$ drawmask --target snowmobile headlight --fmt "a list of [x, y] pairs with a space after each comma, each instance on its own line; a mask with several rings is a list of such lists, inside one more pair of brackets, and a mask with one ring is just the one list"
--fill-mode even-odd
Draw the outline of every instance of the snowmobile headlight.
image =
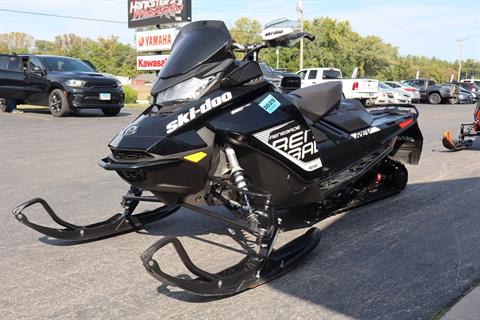
[[218, 78], [220, 74], [210, 76], [200, 79], [195, 77], [187, 80], [159, 93], [156, 100], [156, 105], [161, 105], [168, 102], [180, 101], [182, 102], [191, 101], [195, 100], [199, 98], [215, 83]]
[[72, 79], [73, 80], [70, 80], [66, 81], [66, 84], [71, 87], [83, 87], [85, 83], [85, 81]]

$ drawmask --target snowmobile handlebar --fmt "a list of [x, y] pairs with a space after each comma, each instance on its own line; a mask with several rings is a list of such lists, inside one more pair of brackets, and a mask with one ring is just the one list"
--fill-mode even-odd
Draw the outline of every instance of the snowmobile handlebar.
[[307, 32], [297, 32], [293, 33], [289, 33], [275, 38], [269, 39], [265, 39], [263, 43], [259, 45], [255, 45], [251, 46], [247, 45], [242, 45], [238, 43], [234, 42], [232, 46], [234, 51], [245, 52], [244, 61], [249, 60], [254, 53], [258, 54], [261, 50], [266, 48], [287, 47], [291, 47], [295, 44], [300, 40], [304, 38], [308, 40], [313, 42], [315, 40], [315, 36]]

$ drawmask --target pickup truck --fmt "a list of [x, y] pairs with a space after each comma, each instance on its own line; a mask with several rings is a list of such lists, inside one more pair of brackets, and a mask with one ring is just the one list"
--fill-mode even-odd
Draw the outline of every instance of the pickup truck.
[[361, 101], [366, 106], [372, 106], [377, 98], [380, 94], [379, 87], [379, 81], [372, 79], [359, 79], [361, 78], [349, 79], [343, 78], [341, 70], [334, 68], [310, 68], [306, 69], [302, 69], [296, 73], [302, 80], [301, 81], [302, 87], [306, 87], [317, 84], [333, 81], [341, 81], [343, 85], [343, 95], [345, 99], [355, 99]]
[[401, 82], [405, 83], [418, 89], [420, 93], [420, 99], [426, 101], [427, 101], [431, 104], [439, 104], [443, 102], [448, 102], [451, 104], [456, 104], [458, 101], [458, 97], [460, 90], [458, 86], [454, 84], [443, 84], [437, 85], [435, 81], [431, 79], [420, 78], [416, 79], [405, 80]]
[[287, 71], [283, 71], [273, 70], [268, 64], [264, 63], [259, 63], [265, 80], [273, 84], [280, 92], [284, 93], [288, 93], [297, 89], [301, 88], [301, 81], [298, 76]]
[[119, 80], [106, 76], [97, 72], [91, 63], [76, 59], [65, 57], [41, 55], [1, 55], [0, 57], [0, 98], [8, 98], [15, 99], [20, 104], [24, 103], [33, 105], [48, 106], [52, 115], [58, 117], [66, 116], [81, 109], [101, 109], [106, 116], [116, 116], [124, 105], [124, 93]]

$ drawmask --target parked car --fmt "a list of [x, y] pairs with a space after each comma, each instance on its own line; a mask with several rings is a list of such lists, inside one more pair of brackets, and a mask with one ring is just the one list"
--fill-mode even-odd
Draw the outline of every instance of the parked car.
[[372, 79], [349, 79], [343, 78], [341, 70], [334, 68], [311, 68], [307, 69], [303, 69], [295, 73], [302, 79], [301, 81], [302, 87], [306, 87], [317, 84], [333, 81], [341, 81], [343, 85], [343, 96], [347, 99], [355, 99], [360, 101], [367, 106], [372, 106], [377, 98], [380, 94], [379, 88], [378, 86], [380, 81]]
[[284, 93], [288, 93], [301, 87], [301, 79], [296, 75], [287, 71], [286, 72], [273, 70], [268, 64], [264, 63], [259, 63], [261, 69], [263, 74], [264, 79], [270, 82], [282, 92]]
[[379, 82], [379, 87], [380, 91], [387, 93], [387, 97], [390, 93], [393, 97], [393, 103], [396, 104], [410, 104], [411, 102], [411, 98], [410, 94], [406, 93], [402, 90], [396, 89], [391, 87], [383, 82]]
[[459, 84], [461, 88], [462, 88], [472, 93], [473, 94], [474, 102], [479, 101], [480, 97], [480, 87], [476, 85], [472, 82], [460, 82]]
[[470, 92], [469, 90], [465, 89], [462, 87], [460, 87], [460, 93], [458, 97], [458, 103], [461, 104], [473, 104], [476, 100], [477, 98], [476, 93]]
[[411, 102], [419, 102], [420, 100], [420, 95], [419, 90], [414, 87], [404, 83], [393, 81], [384, 81], [384, 83], [393, 88], [396, 89], [403, 91], [405, 93], [409, 94], [411, 98]]
[[448, 102], [452, 104], [457, 103], [458, 99], [459, 90], [459, 86], [451, 84], [445, 84], [437, 85], [434, 80], [421, 78], [422, 79], [417, 79], [405, 80], [401, 82], [414, 87], [418, 89], [420, 93], [421, 100], [427, 101], [431, 104], [439, 104], [443, 102]]
[[57, 117], [61, 117], [82, 109], [101, 109], [106, 116], [116, 116], [124, 105], [124, 94], [120, 81], [97, 72], [92, 65], [81, 60], [66, 57], [42, 55], [0, 55], [0, 97], [16, 99], [20, 103], [24, 103], [49, 107], [51, 114]]
[[470, 79], [464, 79], [459, 82], [464, 83], [473, 83], [478, 87], [480, 87], [480, 79], [472, 78]]

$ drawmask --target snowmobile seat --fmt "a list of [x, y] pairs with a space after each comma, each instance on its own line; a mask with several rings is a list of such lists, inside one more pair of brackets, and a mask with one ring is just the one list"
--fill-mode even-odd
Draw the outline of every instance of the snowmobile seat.
[[356, 132], [370, 127], [374, 119], [371, 114], [367, 111], [360, 101], [352, 99], [346, 99], [342, 100], [338, 107], [330, 111], [329, 114], [323, 117], [323, 120], [349, 133]]
[[342, 98], [342, 82], [336, 81], [315, 85], [293, 91], [288, 96], [299, 109], [304, 116], [314, 122], [318, 121], [332, 110], [339, 106]]

